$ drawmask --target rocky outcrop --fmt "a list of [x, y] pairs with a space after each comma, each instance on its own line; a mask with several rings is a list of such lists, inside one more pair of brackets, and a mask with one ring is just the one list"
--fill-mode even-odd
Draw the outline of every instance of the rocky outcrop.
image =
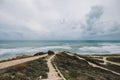
[[36, 56], [46, 54], [45, 52], [39, 52], [35, 54], [33, 55]]
[[49, 50], [47, 53], [49, 54], [47, 55], [53, 55], [54, 53], [54, 52]]

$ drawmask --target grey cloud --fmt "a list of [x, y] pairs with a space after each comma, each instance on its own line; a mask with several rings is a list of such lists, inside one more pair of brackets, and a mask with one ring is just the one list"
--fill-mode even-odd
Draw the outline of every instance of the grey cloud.
[[21, 40], [23, 38], [21, 33], [15, 32], [4, 32], [6, 31], [2, 32], [1, 30], [0, 35], [0, 40]]
[[114, 39], [120, 39], [120, 38], [118, 38], [116, 37], [120, 35], [119, 30], [120, 32], [120, 25], [119, 21], [118, 23], [114, 21], [104, 21], [103, 19], [102, 23], [100, 20], [102, 16], [103, 14], [104, 16], [104, 8], [101, 6], [94, 6], [92, 7], [91, 8], [91, 9], [89, 13], [88, 15], [87, 13], [86, 20], [86, 25], [82, 25], [85, 27], [86, 27], [85, 33], [86, 33], [84, 37], [86, 39], [111, 39], [109, 38]]
[[93, 28], [95, 23], [99, 20], [103, 13], [103, 7], [101, 6], [93, 6], [90, 11], [88, 15], [87, 16], [87, 20], [86, 21], [87, 25], [87, 29], [89, 30], [93, 30], [91, 29]]
[[[40, 1], [32, 0], [18, 0], [20, 1], [14, 0], [9, 0], [11, 1], [5, 0], [1, 0], [0, 3], [0, 39], [89, 39], [91, 38], [96, 39], [104, 38], [104, 36], [108, 36], [109, 40], [111, 38], [112, 40], [112, 36], [109, 35], [112, 35], [119, 36], [120, 34], [119, 32], [120, 30], [119, 14], [118, 14], [120, 11], [118, 10], [119, 6], [118, 4], [116, 10], [116, 6], [115, 6], [117, 2], [116, 0], [92, 0], [92, 2], [87, 0], [66, 0], [68, 1], [60, 0], [38, 0]], [[100, 6], [94, 6], [96, 5], [102, 5]], [[110, 16], [111, 20], [110, 22], [109, 18]], [[117, 16], [117, 18], [115, 17], [113, 16]]]

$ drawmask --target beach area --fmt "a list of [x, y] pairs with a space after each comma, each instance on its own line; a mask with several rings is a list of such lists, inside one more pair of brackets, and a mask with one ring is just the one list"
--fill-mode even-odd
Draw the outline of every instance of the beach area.
[[120, 80], [120, 4], [120, 0], [0, 0], [0, 80]]
[[[80, 79], [87, 80], [119, 80], [120, 78], [120, 54], [119, 50], [120, 46], [120, 42], [118, 40], [117, 42], [113, 41], [26, 41], [2, 41], [4, 42], [0, 42], [0, 50], [1, 48], [0, 55], [1, 58], [0, 63], [0, 79], [3, 80], [9, 79], [10, 80], [24, 80], [22, 79], [29, 80], [82, 80]], [[41, 61], [39, 65], [39, 60]], [[36, 65], [36, 67], [33, 66]], [[28, 72], [30, 71], [31, 73]], [[83, 72], [85, 73], [80, 73]]]
[[9, 79], [10, 80], [31, 80], [82, 80], [80, 79], [87, 80], [117, 80], [115, 79], [119, 80], [120, 78], [120, 54], [106, 54], [102, 55], [98, 54], [92, 55], [82, 55], [66, 51], [58, 51], [52, 52], [54, 51], [49, 51], [47, 52], [39, 52], [35, 54], [32, 56], [18, 58], [14, 58], [14, 60], [8, 60], [0, 62], [0, 79], [3, 80]]
[[58, 51], [67, 51], [83, 55], [87, 55], [88, 53], [88, 55], [97, 54], [120, 54], [120, 41], [113, 40], [109, 41], [108, 39], [108, 41], [104, 40], [106, 41], [98, 40], [70, 40], [47, 40], [41, 41], [43, 40], [32, 40], [34, 41], [30, 40], [26, 41], [27, 40], [16, 40], [10, 41], [12, 40], [4, 41], [1, 40], [0, 43], [0, 60], [2, 60], [17, 57], [15, 56], [31, 55], [32, 55], [38, 52], [43, 52], [41, 51], [45, 52], [49, 50]]

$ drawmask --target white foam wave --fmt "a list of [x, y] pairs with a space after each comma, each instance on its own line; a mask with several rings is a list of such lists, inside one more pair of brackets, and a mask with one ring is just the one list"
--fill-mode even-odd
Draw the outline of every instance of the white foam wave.
[[97, 45], [108, 46], [120, 46], [120, 43], [100, 43]]
[[31, 51], [26, 51], [28, 52], [32, 52], [43, 51], [55, 49], [73, 49], [71, 47], [67, 46], [48, 46], [44, 47], [36, 48], [29, 50]]
[[36, 52], [49, 50], [54, 49], [71, 49], [71, 47], [67, 46], [46, 46], [44, 47], [34, 48], [30, 47], [18, 48], [4, 49], [0, 49], [0, 55], [8, 53], [10, 54], [15, 53], [29, 53]]
[[34, 54], [37, 52], [46, 51], [51, 50], [64, 49], [66, 50], [67, 48], [67, 50], [72, 49], [71, 47], [67, 46], [47, 46], [43, 47], [29, 47], [17, 48], [5, 49], [1, 48], [3, 49], [0, 49], [0, 59], [5, 59], [14, 57], [19, 55], [20, 56], [21, 55]]
[[79, 48], [79, 50], [83, 51], [84, 52], [91, 52], [100, 53], [104, 52], [113, 53], [120, 53], [120, 46], [114, 45], [110, 45], [108, 46], [87, 46]]

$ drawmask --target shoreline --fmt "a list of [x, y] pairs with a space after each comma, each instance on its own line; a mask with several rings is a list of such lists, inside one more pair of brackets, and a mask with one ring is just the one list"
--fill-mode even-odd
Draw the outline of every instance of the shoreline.
[[[81, 55], [86, 56], [120, 56], [120, 53], [95, 53], [89, 54], [91, 53], [86, 54], [82, 53], [77, 53], [66, 51], [65, 52], [69, 52], [69, 53]], [[0, 60], [0, 63], [14, 60], [22, 59], [32, 57], [34, 57], [34, 53], [33, 55], [23, 55], [10, 58]], [[64, 52], [63, 50], [59, 50], [54, 52], [59, 52], [57, 51], [61, 52]], [[44, 53], [46, 53], [45, 51]], [[38, 51], [38, 53], [39, 53], [39, 52]], [[36, 53], [35, 52], [35, 54], [36, 54]]]
[[[117, 77], [117, 79], [119, 79], [120, 71], [119, 72], [120, 66], [120, 54], [119, 56], [113, 55], [103, 56], [89, 55], [85, 55], [75, 54], [70, 52], [64, 51], [59, 51], [55, 52], [53, 51], [49, 51], [47, 52], [40, 52], [35, 54], [31, 57], [23, 58], [10, 61], [2, 62], [0, 64], [1, 75], [0, 76], [4, 78], [8, 77], [11, 78], [13, 72], [15, 73], [14, 77], [14, 78], [18, 78], [16, 77], [15, 76], [18, 76], [22, 74], [26, 75], [25, 79], [26, 78], [29, 76], [25, 73], [29, 73], [29, 72], [32, 68], [33, 71], [36, 70], [35, 73], [38, 75], [35, 77], [36, 79], [49, 80], [57, 80], [63, 78], [66, 80], [70, 80], [68, 79], [73, 78], [73, 80], [78, 80], [78, 78], [80, 79], [85, 78], [85, 80], [87, 80], [91, 79], [91, 74], [93, 74], [92, 76], [93, 80], [97, 80], [98, 76], [100, 78], [99, 76], [103, 77], [107, 80], [106, 76], [107, 77], [109, 77], [113, 80]], [[37, 69], [39, 69], [40, 66], [40, 73], [42, 71], [45, 73], [38, 74], [39, 72]], [[40, 59], [45, 63], [39, 63], [38, 65], [39, 59]], [[39, 65], [47, 65], [43, 67]], [[32, 73], [29, 74], [32, 74], [31, 76], [35, 76]], [[20, 76], [20, 78], [25, 78], [22, 76]], [[99, 80], [103, 80], [102, 78]], [[35, 64], [36, 66], [36, 67], [34, 66]], [[96, 72], [97, 70], [99, 72]], [[107, 75], [109, 74], [110, 76]], [[96, 71], [94, 71], [95, 69]], [[29, 77], [30, 79], [30, 75]], [[45, 70], [46, 69], [48, 70]], [[86, 73], [83, 73], [84, 72]], [[89, 75], [86, 75], [87, 74]], [[43, 78], [44, 76], [44, 79]]]

